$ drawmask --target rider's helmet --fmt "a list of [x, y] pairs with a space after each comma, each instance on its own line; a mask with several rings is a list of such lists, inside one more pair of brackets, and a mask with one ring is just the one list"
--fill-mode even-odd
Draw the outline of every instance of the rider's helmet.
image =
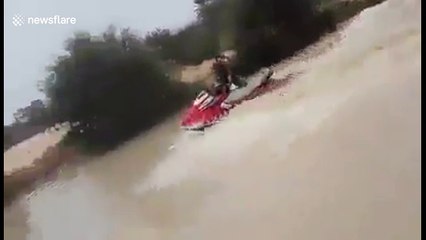
[[219, 54], [221, 55], [216, 55], [215, 58], [215, 62], [219, 63], [228, 64], [230, 61], [231, 60], [230, 57], [227, 56], [223, 54]]

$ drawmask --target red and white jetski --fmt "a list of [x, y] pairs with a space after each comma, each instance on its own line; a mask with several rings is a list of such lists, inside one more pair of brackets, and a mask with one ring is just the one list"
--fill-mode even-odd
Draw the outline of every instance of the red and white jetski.
[[213, 96], [206, 91], [203, 91], [199, 94], [185, 113], [181, 122], [181, 128], [188, 130], [199, 131], [211, 126], [224, 118], [235, 105], [239, 104], [243, 101], [254, 98], [264, 93], [271, 81], [269, 81], [273, 73], [271, 69], [267, 68], [263, 68], [258, 73], [246, 80], [247, 85], [241, 88], [233, 89], [228, 93], [225, 93], [217, 96]]

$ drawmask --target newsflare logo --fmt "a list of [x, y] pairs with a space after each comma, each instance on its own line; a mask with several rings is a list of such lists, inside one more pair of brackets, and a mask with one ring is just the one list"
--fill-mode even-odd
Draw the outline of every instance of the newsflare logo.
[[19, 14], [15, 14], [12, 18], [12, 24], [17, 27], [19, 27], [25, 25], [25, 24], [30, 25], [61, 25], [76, 24], [77, 21], [75, 17], [64, 17], [57, 15], [52, 16], [48, 17], [24, 17], [23, 15]]
[[25, 21], [25, 19], [22, 15], [18, 14], [15, 14], [12, 19], [12, 22], [14, 26], [20, 26], [24, 25]]

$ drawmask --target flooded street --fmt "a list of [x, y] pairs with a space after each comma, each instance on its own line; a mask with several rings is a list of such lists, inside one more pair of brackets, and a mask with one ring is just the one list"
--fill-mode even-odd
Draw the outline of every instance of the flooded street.
[[389, 1], [362, 13], [343, 33], [347, 37], [332, 50], [304, 63], [293, 62], [284, 67], [276, 66], [278, 77], [303, 69], [302, 74], [289, 89], [278, 91], [237, 107], [225, 121], [210, 129], [203, 135], [183, 133], [178, 127], [178, 119], [173, 119], [104, 156], [61, 169], [56, 180], [39, 187], [28, 196], [20, 199], [5, 210], [5, 240], [122, 240], [145, 239], [155, 240], [202, 239], [228, 239], [357, 240], [420, 239], [420, 96], [420, 1]]

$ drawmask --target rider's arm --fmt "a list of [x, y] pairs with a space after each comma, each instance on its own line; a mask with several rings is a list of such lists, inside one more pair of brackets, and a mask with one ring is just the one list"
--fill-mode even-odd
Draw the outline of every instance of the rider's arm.
[[228, 78], [227, 77], [228, 83], [232, 84], [233, 82], [233, 77], [234, 79], [233, 73], [230, 67], [231, 66], [226, 65], [227, 74]]

